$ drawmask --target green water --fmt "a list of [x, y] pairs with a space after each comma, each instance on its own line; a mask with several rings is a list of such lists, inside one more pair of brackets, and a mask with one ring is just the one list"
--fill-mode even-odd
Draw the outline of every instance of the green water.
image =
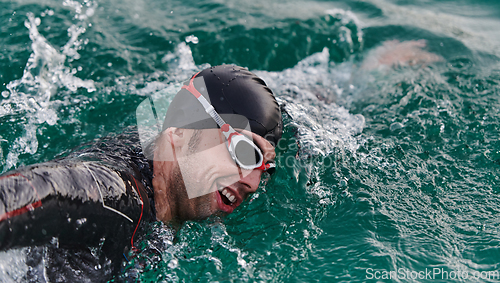
[[[24, 165], [50, 160], [85, 142], [116, 132], [135, 123], [135, 109], [148, 95], [186, 79], [196, 71], [209, 65], [233, 63], [245, 66], [262, 77], [274, 91], [284, 109], [285, 134], [277, 150], [278, 171], [252, 198], [227, 217], [185, 223], [174, 236], [157, 222], [151, 237], [143, 240], [143, 250], [154, 243], [162, 243], [161, 258], [145, 252], [136, 258], [142, 265], [129, 264], [122, 277], [137, 277], [144, 282], [360, 282], [381, 279], [392, 270], [393, 281], [441, 282], [447, 279], [494, 282], [499, 280], [500, 263], [500, 189], [500, 132], [499, 128], [500, 94], [500, 2], [492, 0], [430, 1], [256, 1], [250, 2], [218, 1], [24, 1], [0, 1], [0, 173]], [[424, 50], [441, 58], [428, 63], [366, 71], [359, 67], [388, 40], [409, 41], [426, 40]], [[9, 282], [20, 267], [3, 265], [2, 281]]]

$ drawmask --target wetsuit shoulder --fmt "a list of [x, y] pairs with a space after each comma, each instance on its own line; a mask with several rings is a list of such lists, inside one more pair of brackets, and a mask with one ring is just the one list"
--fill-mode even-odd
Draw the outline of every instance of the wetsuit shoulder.
[[131, 245], [140, 223], [154, 219], [154, 210], [151, 206], [152, 191], [150, 163], [141, 156], [134, 134], [127, 133], [111, 138], [105, 138], [74, 152], [63, 158], [18, 169], [0, 177], [0, 251], [15, 246], [37, 245], [47, 243], [56, 237], [62, 246], [89, 246], [102, 245], [106, 250], [122, 252], [124, 246]]

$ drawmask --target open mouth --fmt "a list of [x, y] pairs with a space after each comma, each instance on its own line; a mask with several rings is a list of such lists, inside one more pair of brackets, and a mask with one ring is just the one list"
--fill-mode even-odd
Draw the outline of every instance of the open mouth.
[[224, 188], [223, 189], [218, 191], [217, 195], [218, 195], [217, 199], [219, 206], [220, 209], [225, 212], [230, 213], [237, 207], [236, 201], [237, 203], [237, 198], [234, 193], [230, 189]]

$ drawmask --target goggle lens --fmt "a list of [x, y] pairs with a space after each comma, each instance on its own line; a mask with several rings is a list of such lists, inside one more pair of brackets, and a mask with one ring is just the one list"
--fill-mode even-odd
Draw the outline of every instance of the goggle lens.
[[271, 174], [274, 172], [275, 166], [274, 162], [269, 162], [266, 164], [263, 163], [263, 155], [261, 149], [250, 140], [242, 135], [238, 135], [235, 137], [234, 135], [228, 147], [229, 151], [233, 159], [241, 169], [252, 170], [258, 168], [263, 170]]
[[238, 163], [244, 166], [245, 167], [256, 167], [257, 165], [258, 164], [262, 162], [262, 155], [254, 145], [253, 147], [250, 143], [243, 140], [241, 140], [235, 144], [234, 150], [235, 158], [237, 159]]

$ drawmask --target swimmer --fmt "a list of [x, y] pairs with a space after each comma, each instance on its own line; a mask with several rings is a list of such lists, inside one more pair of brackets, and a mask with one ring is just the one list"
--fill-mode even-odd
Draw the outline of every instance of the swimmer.
[[4, 251], [16, 247], [48, 246], [42, 261], [44, 270], [25, 279], [29, 281], [39, 275], [51, 282], [107, 281], [119, 272], [124, 257], [130, 249], [134, 249], [138, 236], [148, 222], [180, 223], [187, 220], [203, 219], [211, 215], [233, 212], [248, 196], [256, 191], [263, 174], [272, 173], [274, 167], [275, 147], [282, 134], [282, 122], [280, 108], [271, 91], [262, 79], [245, 69], [234, 65], [222, 65], [206, 69], [194, 75], [177, 93], [167, 111], [161, 133], [146, 145], [142, 145], [137, 128], [129, 128], [122, 134], [104, 139], [71, 153], [66, 157], [13, 170], [0, 176], [0, 250]]

